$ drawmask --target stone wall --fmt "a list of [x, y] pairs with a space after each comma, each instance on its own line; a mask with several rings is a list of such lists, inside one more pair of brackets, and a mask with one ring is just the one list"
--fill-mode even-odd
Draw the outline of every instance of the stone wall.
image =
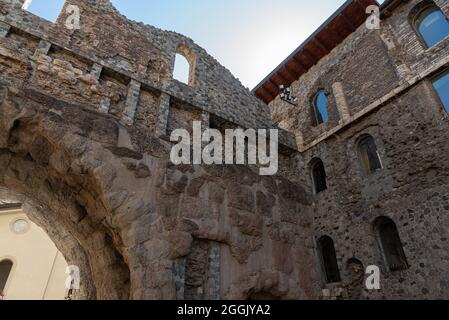
[[[223, 67], [191, 40], [181, 35], [130, 21], [120, 15], [107, 0], [65, 1], [81, 8], [81, 30], [71, 31], [64, 27], [65, 10], [54, 25], [19, 9], [23, 0], [4, 0], [0, 4], [0, 189], [9, 197], [28, 204], [30, 216], [46, 229], [69, 261], [84, 267], [82, 298], [121, 299], [232, 299], [447, 298], [448, 276], [444, 273], [448, 258], [448, 178], [447, 145], [448, 117], [435, 94], [429, 79], [448, 64], [447, 39], [431, 49], [425, 50], [408, 22], [410, 13], [420, 0], [406, 1], [382, 21], [380, 30], [367, 30], [363, 25], [293, 85], [299, 107], [290, 106], [277, 99], [267, 106], [258, 100]], [[280, 173], [274, 177], [261, 177], [249, 166], [173, 166], [168, 157], [171, 146], [166, 137], [175, 128], [191, 128], [192, 121], [200, 119], [213, 128], [275, 128], [272, 122], [287, 130], [281, 132]], [[384, 216], [391, 218], [398, 228], [409, 266], [407, 270], [391, 272], [386, 268], [373, 226], [375, 219]], [[316, 242], [323, 235], [333, 237], [342, 281], [331, 285], [325, 284]], [[374, 138], [384, 168], [371, 175], [364, 174], [356, 143], [365, 133]], [[329, 97], [330, 122], [316, 127], [311, 126], [311, 100], [318, 89], [324, 89]], [[326, 169], [328, 190], [314, 196], [310, 171], [313, 158], [322, 158]], [[194, 69], [189, 86], [172, 79], [175, 53], [185, 54]], [[364, 291], [360, 268], [377, 264], [382, 270], [382, 291]], [[437, 4], [449, 15], [447, 1], [437, 0]]]
[[[195, 44], [191, 39], [176, 33], [161, 30], [154, 27], [129, 21], [124, 17], [106, 0], [98, 0], [93, 2], [81, 1], [66, 1], [65, 6], [76, 4], [81, 9], [81, 30], [68, 30], [64, 24], [68, 14], [63, 10], [55, 25], [20, 10], [20, 6], [23, 0], [16, 1], [6, 1], [12, 3], [9, 8], [5, 5], [10, 11], [2, 20], [15, 27], [25, 30], [34, 36], [45, 39], [52, 43], [53, 49], [59, 51], [64, 47], [78, 59], [83, 58], [92, 64], [96, 63], [107, 69], [118, 71], [125, 80], [135, 79], [142, 83], [168, 93], [193, 105], [235, 123], [244, 128], [268, 128], [272, 126], [268, 107], [257, 99], [233, 77], [231, 73], [221, 65], [203, 49]], [[180, 47], [184, 48], [181, 52], [188, 51], [194, 62], [194, 81], [190, 86], [171, 79], [176, 55]], [[76, 72], [74, 78], [81, 78], [80, 68], [75, 67], [79, 63], [66, 56], [62, 58], [66, 63], [65, 68]], [[52, 55], [42, 51], [49, 63], [54, 63]], [[71, 70], [69, 64], [76, 69]], [[93, 101], [94, 107], [99, 107]], [[104, 88], [97, 90], [103, 92]], [[14, 29], [11, 35], [15, 35]]]
[[[166, 136], [175, 128], [190, 128], [193, 120], [205, 119], [205, 125], [248, 128], [273, 128], [268, 107], [258, 100], [223, 67], [187, 37], [129, 21], [115, 10], [108, 1], [66, 1], [66, 5], [74, 3], [81, 8], [81, 29], [73, 32], [64, 27], [65, 10], [54, 25], [19, 9], [22, 1], [3, 1], [1, 9], [0, 32], [0, 188], [36, 210], [29, 210], [30, 217], [44, 227], [69, 261], [82, 267], [85, 287], [79, 298], [130, 299], [244, 299], [256, 296], [267, 296], [283, 299], [319, 298], [318, 273], [314, 271], [314, 253], [310, 238], [311, 212], [310, 197], [301, 185], [289, 181], [282, 176], [262, 177], [246, 166], [173, 166], [169, 160], [171, 145]], [[194, 82], [187, 86], [172, 79], [174, 56], [180, 50], [195, 58]], [[296, 148], [292, 134], [283, 132], [281, 146], [291, 154]]]
[[[326, 234], [334, 240], [342, 282], [326, 286], [323, 274], [322, 285], [324, 298], [415, 299], [448, 299], [447, 288], [449, 277], [445, 271], [448, 257], [448, 216], [449, 210], [447, 144], [449, 128], [449, 118], [434, 90], [431, 81], [433, 75], [445, 69], [449, 64], [448, 50], [449, 39], [444, 40], [431, 49], [425, 49], [409, 22], [409, 14], [421, 1], [415, 0], [405, 2], [382, 21], [380, 30], [369, 30], [363, 25], [293, 85], [293, 90], [299, 99], [298, 107], [291, 107], [278, 99], [270, 104], [273, 120], [296, 135], [300, 153], [293, 156], [295, 160], [285, 172], [288, 178], [309, 186], [309, 192], [313, 192], [310, 163], [315, 157], [323, 160], [326, 169], [328, 189], [314, 196], [314, 217], [313, 230], [315, 241]], [[391, 218], [397, 226], [409, 265], [407, 270], [390, 272], [385, 263], [373, 225], [375, 219], [384, 216]], [[384, 168], [370, 176], [364, 172], [357, 147], [358, 139], [367, 133], [374, 138]], [[351, 261], [360, 261], [363, 266], [376, 265], [381, 268], [381, 291], [364, 290], [363, 278], [354, 285]], [[330, 121], [317, 127], [311, 125], [311, 98], [319, 88], [325, 89], [329, 98]], [[448, 1], [435, 1], [449, 18]]]

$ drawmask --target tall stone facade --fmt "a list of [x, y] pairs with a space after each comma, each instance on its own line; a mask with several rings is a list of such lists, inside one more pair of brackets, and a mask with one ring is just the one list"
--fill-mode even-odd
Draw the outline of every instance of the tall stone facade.
[[[383, 20], [380, 30], [358, 29], [292, 85], [299, 102], [295, 108], [277, 98], [268, 105], [259, 100], [213, 58], [187, 37], [128, 20], [116, 11], [108, 0], [68, 0], [55, 25], [21, 9], [24, 0], [0, 0], [0, 199], [23, 203], [28, 216], [45, 229], [69, 262], [80, 267], [82, 289], [75, 294], [78, 299], [315, 299], [333, 296], [344, 298], [446, 298], [449, 278], [445, 273], [448, 258], [448, 170], [446, 138], [449, 121], [435, 94], [428, 77], [449, 63], [447, 41], [425, 51], [408, 22], [408, 14], [420, 1], [405, 1]], [[203, 125], [222, 130], [226, 128], [276, 128], [280, 125], [280, 174], [272, 177], [261, 176], [250, 166], [174, 166], [169, 160], [171, 131], [180, 128], [191, 129], [194, 120], [203, 120]], [[409, 266], [406, 270], [391, 272], [385, 266], [372, 224], [378, 217], [390, 217], [397, 224]], [[363, 174], [355, 144], [364, 133], [375, 138], [384, 167], [369, 178]], [[327, 286], [322, 269], [318, 241], [323, 235], [333, 239], [342, 281]], [[330, 121], [322, 126], [311, 127], [310, 98], [320, 87], [330, 96]], [[316, 157], [323, 160], [327, 175], [327, 190], [314, 195], [309, 163]], [[172, 80], [176, 52], [185, 56], [192, 69], [188, 85]], [[364, 290], [363, 279], [364, 267], [377, 264], [382, 270], [381, 290]], [[70, 4], [80, 7], [80, 29], [70, 30], [65, 25]], [[442, 0], [436, 2], [449, 16], [449, 4]]]
[[[364, 24], [292, 85], [293, 92], [298, 98], [298, 106], [290, 106], [278, 97], [270, 103], [273, 121], [296, 135], [300, 152], [294, 155], [288, 178], [307, 186], [308, 192], [313, 192], [313, 183], [310, 172], [314, 159], [319, 158], [323, 161], [326, 170], [328, 189], [315, 195], [313, 202], [313, 238], [328, 236], [334, 240], [342, 282], [336, 285], [325, 285], [327, 295], [351, 288], [352, 274], [351, 261], [359, 261], [364, 267], [375, 265], [381, 268], [381, 290], [363, 290], [360, 297], [374, 299], [416, 299], [449, 298], [447, 291], [449, 280], [447, 270], [449, 255], [448, 231], [449, 197], [449, 147], [447, 143], [449, 128], [449, 118], [432, 85], [433, 77], [449, 67], [449, 38], [427, 50], [413, 26], [412, 16], [424, 3], [436, 5], [449, 18], [449, 2], [443, 0], [427, 1], [413, 0], [409, 1], [396, 1], [396, 9], [384, 15], [379, 30], [369, 30]], [[387, 217], [396, 223], [409, 267], [405, 270], [390, 272], [385, 263], [382, 251], [379, 246], [374, 223], [380, 217]], [[365, 172], [357, 148], [358, 139], [368, 135], [373, 136], [384, 168], [368, 176]], [[313, 96], [320, 88], [328, 94], [329, 122], [316, 126], [312, 125], [313, 114], [312, 103]]]

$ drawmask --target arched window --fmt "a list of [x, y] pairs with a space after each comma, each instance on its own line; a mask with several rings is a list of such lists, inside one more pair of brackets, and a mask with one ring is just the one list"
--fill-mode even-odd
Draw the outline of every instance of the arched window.
[[359, 140], [358, 147], [359, 152], [364, 169], [367, 174], [372, 174], [378, 170], [382, 169], [382, 163], [379, 155], [378, 150], [373, 137], [369, 135], [365, 135]]
[[188, 84], [189, 82], [189, 72], [190, 68], [189, 64], [187, 60], [184, 56], [180, 54], [176, 54], [175, 63], [174, 73], [173, 74], [173, 78], [183, 83]]
[[424, 42], [428, 48], [433, 46], [448, 36], [449, 36], [449, 22], [447, 18], [441, 10], [435, 5], [430, 1], [429, 4], [421, 11], [416, 15], [415, 22], [415, 27], [421, 38]]
[[22, 9], [28, 11], [33, 14], [54, 23], [57, 19], [61, 12], [63, 8], [65, 0], [54, 0], [50, 1], [46, 0], [25, 0], [24, 4]]
[[314, 193], [317, 194], [327, 189], [326, 174], [324, 164], [321, 159], [315, 158], [317, 159], [312, 160], [311, 165], [311, 171], [314, 188]]
[[13, 262], [12, 261], [7, 259], [0, 262], [0, 293], [3, 293], [7, 283], [9, 277], [13, 266]]
[[177, 80], [188, 85], [193, 86], [195, 78], [195, 63], [196, 59], [194, 54], [189, 48], [184, 45], [178, 46], [177, 52], [175, 58], [175, 63], [173, 73], [173, 79]]
[[449, 71], [447, 71], [442, 74], [436, 77], [433, 81], [433, 85], [445, 109], [448, 114], [449, 114]]
[[374, 223], [374, 227], [377, 237], [378, 242], [383, 255], [387, 266], [390, 271], [396, 271], [408, 269], [409, 266], [405, 255], [399, 233], [395, 224], [392, 220], [386, 217], [379, 217]]
[[326, 94], [323, 90], [320, 90], [315, 96], [313, 102], [313, 125], [316, 126], [326, 122], [329, 120], [328, 108], [328, 100]]
[[339, 271], [336, 253], [334, 243], [332, 239], [327, 236], [322, 236], [318, 241], [318, 250], [320, 257], [323, 270], [325, 274], [326, 282], [329, 283], [336, 283], [341, 281], [340, 273]]

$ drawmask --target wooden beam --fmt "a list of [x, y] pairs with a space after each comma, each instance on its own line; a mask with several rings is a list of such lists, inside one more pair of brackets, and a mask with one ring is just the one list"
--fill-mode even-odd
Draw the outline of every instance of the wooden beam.
[[367, 6], [362, 5], [359, 0], [357, 0], [353, 2], [357, 5], [355, 6], [364, 12], [362, 13], [366, 13], [366, 8]]
[[297, 79], [301, 76], [300, 73], [296, 72], [297, 71], [289, 67], [288, 63], [293, 62], [291, 63], [295, 63], [297, 62], [288, 61], [290, 62], [286, 63], [284, 67], [286, 72], [288, 72], [293, 78]]
[[299, 76], [303, 74], [303, 73], [307, 71], [306, 70], [305, 68], [300, 61], [299, 61], [294, 57], [288, 62], [290, 63], [295, 66], [295, 67], [299, 69], [299, 72], [296, 72]]
[[286, 87], [288, 87], [290, 83], [287, 79], [282, 76], [280, 72], [277, 72], [272, 78], [274, 81], [278, 86], [283, 85]]
[[356, 3], [360, 6], [364, 13], [365, 12], [366, 14], [366, 8], [371, 5], [379, 5], [373, 0], [356, 0], [355, 3]]
[[335, 42], [335, 46], [339, 44], [343, 40], [340, 35], [331, 28], [328, 26], [327, 28], [326, 26], [326, 31], [337, 40], [333, 41]]
[[313, 40], [313, 43], [323, 51], [326, 56], [331, 50], [317, 37], [316, 36]]
[[367, 6], [377, 4], [376, 0], [352, 0], [345, 5], [344, 9], [333, 15], [332, 20], [328, 21], [326, 26], [321, 27], [308, 42], [303, 44], [297, 49], [294, 52], [289, 59], [271, 73], [264, 81], [262, 92], [267, 96], [276, 97], [279, 93], [279, 84], [290, 84], [298, 79], [305, 73], [323, 57], [328, 54], [338, 45], [351, 33], [355, 31], [365, 20], [367, 16], [365, 10]]
[[293, 71], [286, 65], [281, 69], [281, 71], [286, 77], [289, 81], [291, 83], [292, 83], [298, 79], [299, 77], [300, 76]]
[[309, 61], [303, 62], [308, 59], [304, 56], [301, 51], [301, 54], [294, 57], [295, 61], [297, 61], [303, 68], [305, 73], [306, 72], [309, 70], [310, 67], [311, 66], [306, 63]]
[[311, 66], [315, 65], [318, 61], [318, 60], [312, 53], [311, 51], [306, 48], [304, 48], [303, 52], [302, 50], [303, 55], [307, 57], [312, 62]]
[[267, 81], [264, 87], [265, 87], [266, 90], [269, 91], [272, 96], [275, 97], [279, 94], [278, 90], [277, 85], [273, 84], [275, 83], [271, 81], [271, 79]]
[[279, 86], [284, 84], [280, 78], [279, 78], [278, 74], [274, 74], [272, 78], [270, 78], [270, 82], [273, 84], [276, 89], [276, 96], [280, 93]]
[[351, 33], [355, 31], [357, 28], [358, 27], [354, 25], [351, 20], [347, 18], [344, 14], [343, 12], [341, 15], [340, 13], [340, 17], [345, 25], [348, 27], [351, 32]]
[[267, 104], [273, 100], [273, 98], [271, 94], [263, 87], [261, 87], [256, 91], [256, 95], [263, 100]]

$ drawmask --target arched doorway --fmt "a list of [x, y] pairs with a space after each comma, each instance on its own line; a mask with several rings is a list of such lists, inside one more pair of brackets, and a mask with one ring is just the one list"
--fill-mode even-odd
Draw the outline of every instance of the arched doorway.
[[[75, 151], [75, 141], [63, 141], [49, 124], [37, 124], [28, 117], [17, 119], [17, 111], [23, 107], [20, 102], [29, 107], [28, 112], [37, 111], [23, 101], [13, 104], [9, 101], [0, 105], [0, 199], [23, 205], [23, 211], [30, 220], [44, 230], [62, 254], [69, 265], [79, 266], [81, 279], [80, 291], [74, 292], [73, 299], [130, 299], [130, 273], [124, 253], [121, 236], [111, 225], [110, 216], [102, 194], [105, 179], [95, 179], [89, 170], [85, 154]], [[82, 140], [82, 136], [70, 135], [67, 131], [67, 136]], [[7, 99], [22, 99], [11, 96]]]

